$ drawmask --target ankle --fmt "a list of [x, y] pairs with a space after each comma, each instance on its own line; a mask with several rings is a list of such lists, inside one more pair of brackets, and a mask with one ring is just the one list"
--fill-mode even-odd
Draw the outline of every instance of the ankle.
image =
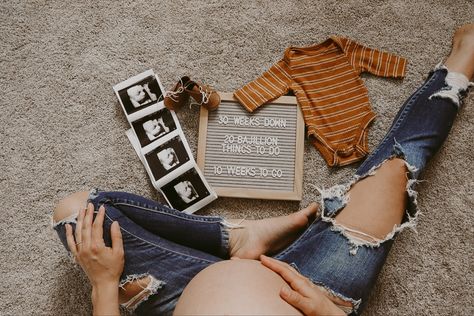
[[453, 37], [453, 45], [458, 45], [456, 44], [461, 43], [467, 45], [470, 43], [472, 44], [472, 40], [474, 37], [474, 24], [465, 24], [457, 29]]
[[451, 72], [458, 72], [463, 74], [470, 80], [474, 80], [474, 24], [467, 24], [457, 29], [453, 37], [452, 49], [450, 54], [444, 64]]

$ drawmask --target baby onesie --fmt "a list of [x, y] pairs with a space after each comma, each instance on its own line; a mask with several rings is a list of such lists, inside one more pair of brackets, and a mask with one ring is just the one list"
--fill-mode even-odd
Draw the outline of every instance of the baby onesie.
[[367, 89], [359, 75], [363, 72], [369, 72], [378, 76], [398, 78], [405, 77], [406, 59], [392, 54], [367, 47], [344, 37], [333, 36], [322, 43], [306, 47], [290, 47], [285, 50], [283, 58], [274, 65], [260, 77], [234, 92], [234, 97], [251, 113], [265, 103], [287, 93], [291, 89], [294, 93], [302, 110], [309, 138], [330, 166], [340, 166], [350, 164], [363, 158], [368, 153], [367, 132], [369, 123], [376, 117], [370, 106]]

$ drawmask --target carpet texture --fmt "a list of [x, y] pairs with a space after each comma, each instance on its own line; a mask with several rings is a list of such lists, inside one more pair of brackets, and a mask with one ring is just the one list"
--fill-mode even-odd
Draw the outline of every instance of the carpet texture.
[[[407, 76], [403, 81], [364, 76], [374, 110], [379, 115], [369, 131], [371, 150], [380, 141], [402, 103], [426, 77], [427, 73], [449, 52], [452, 33], [457, 27], [473, 20], [474, 4], [469, 0], [445, 1], [299, 1], [194, 1], [77, 1], [61, 0], [7, 1], [0, 3], [0, 86], [3, 96], [0, 105], [0, 184], [2, 207], [0, 214], [0, 270], [2, 277], [0, 292], [0, 315], [86, 315], [91, 313], [90, 290], [86, 277], [70, 260], [51, 227], [50, 214], [56, 202], [71, 192], [98, 187], [110, 190], [124, 190], [160, 200], [124, 133], [128, 125], [112, 89], [112, 85], [152, 67], [168, 88], [183, 74], [212, 85], [221, 91], [232, 91], [255, 78], [281, 57], [285, 48], [291, 45], [301, 46], [320, 42], [333, 34], [344, 35], [372, 47], [400, 54], [409, 60]], [[421, 214], [417, 232], [406, 231], [398, 236], [368, 303], [365, 315], [470, 315], [474, 314], [473, 241], [473, 172], [474, 98], [472, 93], [467, 99], [444, 146], [423, 175], [427, 181], [418, 186]], [[306, 142], [304, 162], [304, 194], [302, 203], [221, 198], [198, 214], [217, 214], [229, 217], [261, 218], [289, 213], [319, 198], [314, 186], [327, 187], [346, 181], [357, 166], [329, 169], [318, 152]], [[191, 147], [196, 152], [198, 124], [198, 108], [192, 108], [178, 114]]]

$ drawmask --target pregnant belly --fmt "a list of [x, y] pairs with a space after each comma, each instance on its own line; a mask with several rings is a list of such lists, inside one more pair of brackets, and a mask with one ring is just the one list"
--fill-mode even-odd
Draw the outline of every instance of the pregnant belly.
[[184, 290], [174, 311], [175, 315], [191, 314], [210, 315], [303, 315], [279, 297], [279, 291], [286, 282], [277, 274], [262, 265], [259, 261], [242, 259], [218, 262], [203, 270], [194, 277]]

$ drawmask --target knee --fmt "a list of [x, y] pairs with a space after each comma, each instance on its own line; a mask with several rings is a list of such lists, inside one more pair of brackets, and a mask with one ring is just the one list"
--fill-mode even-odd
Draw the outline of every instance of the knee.
[[53, 217], [54, 222], [58, 222], [74, 214], [76, 214], [82, 209], [86, 207], [89, 193], [86, 190], [81, 192], [76, 192], [71, 194], [59, 201], [54, 210]]

